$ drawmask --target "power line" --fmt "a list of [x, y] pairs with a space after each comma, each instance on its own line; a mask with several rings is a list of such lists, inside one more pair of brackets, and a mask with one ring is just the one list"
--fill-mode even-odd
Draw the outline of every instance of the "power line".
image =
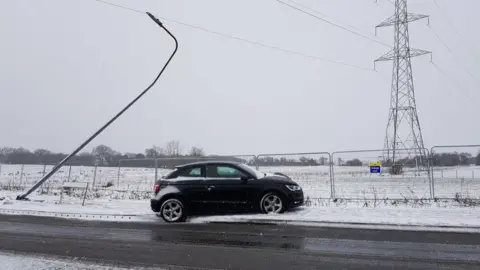
[[143, 14], [146, 14], [146, 12], [142, 12], [142, 11], [127, 7], [116, 4], [102, 0], [94, 0], [108, 5], [109, 5], [131, 11]]
[[[410, 1], [409, 5], [410, 4], [425, 4], [429, 3], [429, 0], [424, 2], [420, 2]], [[394, 5], [396, 4], [392, 1], [394, 0], [386, 0], [384, 1], [388, 1], [390, 4]], [[375, 0], [376, 3], [378, 0]]]
[[[388, 1], [390, 4], [395, 5], [393, 1], [391, 0], [385, 0]], [[377, 3], [378, 1], [379, 0], [374, 1]]]
[[[232, 39], [243, 42], [262, 47], [287, 53], [321, 61], [353, 68], [364, 70], [373, 71], [373, 69], [360, 66], [317, 56], [311, 55], [304, 53], [275, 46], [266, 44], [260, 42], [254, 41], [244, 38], [231, 35], [219, 32], [202, 27], [163, 17], [159, 16], [157, 17], [161, 19], [167, 21], [187, 27], [199, 30], [212, 34], [226, 38]], [[107, 1], [101, 0], [94, 0], [96, 1], [116, 7], [135, 12], [144, 14], [146, 13], [135, 9], [112, 3]]]
[[433, 1], [436, 6], [441, 12], [445, 19], [450, 26], [459, 37], [461, 37], [460, 33], [459, 33], [453, 25], [453, 24], [450, 20], [449, 18], [437, 2], [438, 1], [434, 0]]
[[[445, 72], [436, 64], [432, 61], [431, 60], [432, 65], [445, 77], [451, 78], [450, 79], [450, 81], [455, 81], [456, 84], [458, 84], [458, 81], [456, 80], [452, 80], [453, 76], [451, 76]], [[470, 101], [470, 102], [474, 102], [475, 99], [474, 99], [466, 89], [465, 87], [460, 86], [459, 88], [465, 93]], [[479, 105], [478, 103], [474, 103], [474, 105], [478, 106]]]
[[[280, 0], [277, 0], [278, 2], [298, 11], [325, 22], [331, 25], [336, 27], [353, 34], [360, 37], [371, 41], [382, 45], [391, 48], [393, 47], [385, 43], [374, 39], [362, 34], [352, 30], [321, 17], [315, 15], [304, 10], [289, 4]], [[290, 1], [291, 2], [295, 3], [296, 2]]]
[[[439, 35], [430, 25], [429, 27], [437, 38], [444, 46], [452, 55], [453, 56], [457, 59], [460, 58], [456, 56], [456, 55], [450, 48], [446, 43]], [[478, 83], [479, 83], [478, 81], [468, 69], [461, 64], [459, 60], [456, 60], [459, 62], [460, 66], [462, 66], [465, 72], [474, 80]]]
[[[339, 20], [335, 19], [330, 16], [327, 16], [327, 15], [320, 12], [314, 9], [307, 6], [291, 0], [288, 0], [289, 2], [294, 3], [294, 4], [312, 12], [316, 13], [321, 16], [328, 18], [329, 17], [332, 21], [336, 21], [337, 24], [342, 24]], [[362, 30], [357, 28], [354, 26], [349, 24], [343, 23], [343, 24], [349, 27], [356, 30], [357, 31], [361, 32]]]
[[440, 11], [442, 14], [442, 15], [447, 23], [456, 34], [462, 41], [462, 45], [463, 43], [466, 49], [467, 48], [470, 52], [478, 57], [478, 56], [475, 51], [470, 48], [470, 47], [466, 45], [467, 43], [463, 37], [453, 24], [446, 12], [445, 12], [437, 2], [438, 1], [434, 0], [433, 1], [436, 6]]
[[434, 29], [434, 28], [429, 25], [428, 26], [432, 31], [432, 32], [436, 37], [444, 46], [452, 55], [454, 55], [453, 51], [450, 48], [446, 43], [438, 34]]

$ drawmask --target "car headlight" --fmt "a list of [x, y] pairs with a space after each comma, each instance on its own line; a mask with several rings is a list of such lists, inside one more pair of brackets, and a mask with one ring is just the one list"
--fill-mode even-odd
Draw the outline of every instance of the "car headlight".
[[298, 185], [286, 185], [287, 188], [292, 191], [300, 191], [301, 189], [302, 188]]

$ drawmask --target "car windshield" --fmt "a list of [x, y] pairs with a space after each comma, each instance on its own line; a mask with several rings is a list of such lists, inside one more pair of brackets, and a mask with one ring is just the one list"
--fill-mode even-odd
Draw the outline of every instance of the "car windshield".
[[259, 171], [249, 166], [244, 164], [240, 164], [239, 166], [248, 172], [253, 175], [258, 179], [265, 177], [265, 173]]

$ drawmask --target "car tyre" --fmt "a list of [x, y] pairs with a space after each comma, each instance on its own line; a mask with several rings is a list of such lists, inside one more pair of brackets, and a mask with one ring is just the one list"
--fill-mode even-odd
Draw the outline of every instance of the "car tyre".
[[280, 195], [276, 192], [269, 192], [265, 194], [264, 195], [260, 201], [260, 209], [262, 213], [267, 214], [276, 214], [283, 213], [286, 207], [285, 201], [281, 195]]
[[175, 198], [171, 198], [166, 200], [161, 205], [159, 214], [160, 216], [165, 222], [170, 223], [181, 222], [185, 221], [186, 217], [186, 213], [184, 205], [179, 199]]

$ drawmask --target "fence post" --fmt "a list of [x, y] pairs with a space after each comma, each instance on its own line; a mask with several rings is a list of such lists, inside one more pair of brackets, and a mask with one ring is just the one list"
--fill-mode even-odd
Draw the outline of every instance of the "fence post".
[[117, 188], [119, 188], [120, 180], [121, 163], [121, 162], [120, 160], [119, 162], [117, 176]]
[[329, 152], [329, 161], [330, 173], [331, 191], [331, 198], [332, 200], [335, 199], [335, 191], [334, 176], [333, 161], [333, 157], [334, 153], [330, 154]]
[[95, 165], [94, 172], [93, 180], [92, 187], [93, 189], [95, 186], [96, 179], [97, 169], [97, 165]]
[[[431, 199], [435, 200], [435, 187], [434, 170], [434, 147], [432, 147], [430, 151], [430, 155], [431, 163], [430, 161], [431, 167], [431, 181], [430, 185], [431, 189], [430, 193]], [[443, 177], [443, 170], [441, 171], [442, 175], [442, 179]]]
[[[426, 151], [427, 164], [426, 162], [427, 168], [427, 176], [429, 184], [430, 195], [430, 199], [433, 199], [433, 182], [432, 163], [432, 155], [430, 151], [426, 148], [425, 148], [421, 150], [425, 153]], [[418, 166], [416, 166], [416, 170], [418, 171]], [[420, 173], [417, 174], [420, 176]], [[416, 159], [417, 161], [417, 158]]]
[[[88, 183], [89, 185], [88, 181], [85, 189], [85, 190], [83, 199], [82, 204], [83, 207], [85, 202], [87, 192], [88, 190], [88, 185], [89, 187]], [[95, 170], [96, 172], [96, 169]]]
[[155, 159], [155, 175], [154, 184], [158, 179], [158, 159]]
[[70, 181], [71, 175], [72, 166], [70, 164], [69, 171], [67, 181], [68, 183]]
[[42, 177], [45, 176], [46, 172], [46, 166], [48, 165], [44, 164], [43, 168]]
[[24, 168], [24, 164], [22, 164], [21, 167], [20, 176], [20, 180], [19, 187], [23, 186], [22, 185], [23, 177]]

